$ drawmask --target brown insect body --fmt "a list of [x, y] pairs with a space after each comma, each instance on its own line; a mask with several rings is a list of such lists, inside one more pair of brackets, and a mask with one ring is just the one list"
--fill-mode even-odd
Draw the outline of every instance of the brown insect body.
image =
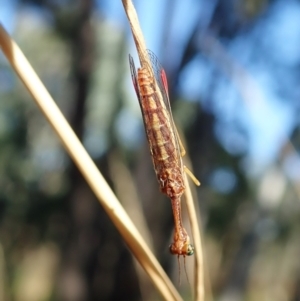
[[141, 97], [141, 103], [147, 138], [149, 144], [153, 162], [160, 188], [162, 192], [170, 198], [180, 198], [185, 189], [183, 178], [183, 173], [181, 157], [178, 156], [177, 151], [177, 144], [169, 115], [166, 108], [162, 105], [155, 87], [155, 85], [148, 69], [146, 68], [140, 68], [138, 71], [137, 79]]
[[[137, 75], [132, 57], [129, 57], [132, 79], [141, 108], [143, 118], [148, 142], [150, 147], [151, 156], [158, 181], [161, 191], [168, 196], [171, 200], [175, 229], [173, 242], [170, 246], [170, 253], [178, 255], [192, 255], [194, 252], [194, 247], [190, 244], [190, 240], [188, 235], [182, 224], [181, 211], [181, 197], [185, 190], [183, 175], [183, 164], [179, 149], [179, 145], [174, 128], [171, 112], [166, 109], [170, 105], [163, 100], [169, 97], [166, 90], [162, 90], [162, 82], [158, 77], [153, 75], [153, 70], [145, 61], [143, 67], [138, 69]], [[148, 52], [149, 56], [158, 64], [155, 56], [152, 52]], [[157, 68], [161, 71], [161, 67], [156, 65]]]

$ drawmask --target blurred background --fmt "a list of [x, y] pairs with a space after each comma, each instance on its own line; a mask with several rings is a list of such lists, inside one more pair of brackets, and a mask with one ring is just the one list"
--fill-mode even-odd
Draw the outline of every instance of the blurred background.
[[[182, 134], [195, 174], [202, 184], [196, 191], [201, 214], [207, 291], [215, 300], [228, 301], [251, 300], [300, 301], [300, 160], [299, 156], [300, 140], [299, 121], [300, 101], [300, 0], [222, 0], [148, 1], [134, 0], [148, 48], [155, 52], [167, 72], [174, 118]], [[88, 300], [156, 300], [159, 296], [132, 256], [122, 239], [63, 148], [58, 139], [1, 52], [0, 66], [0, 300], [28, 301], [51, 300], [77, 301]], [[178, 286], [178, 259], [168, 253], [168, 246], [173, 236], [173, 223], [170, 202], [159, 192], [149, 153], [138, 103], [131, 81], [128, 60], [129, 53], [138, 61], [130, 30], [121, 1], [99, 0], [58, 1], [54, 0], [0, 0], [0, 21], [18, 43], [105, 177], [153, 249], [158, 259], [186, 299], [191, 301], [191, 289], [182, 270], [182, 284]], [[187, 272], [192, 283], [193, 258], [186, 258]]]

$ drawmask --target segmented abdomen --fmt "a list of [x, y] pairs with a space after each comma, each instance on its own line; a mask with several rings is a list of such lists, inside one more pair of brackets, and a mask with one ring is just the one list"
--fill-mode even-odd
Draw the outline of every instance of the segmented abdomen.
[[161, 96], [156, 89], [156, 86], [152, 76], [150, 76], [149, 72], [146, 68], [138, 69], [138, 82], [141, 98], [141, 107], [146, 130], [147, 137], [149, 144], [154, 166], [157, 176], [161, 191], [170, 197], [180, 197], [184, 190], [184, 185], [182, 173], [182, 165], [181, 158], [178, 152], [178, 147], [176, 143], [175, 136], [169, 114], [163, 101]]

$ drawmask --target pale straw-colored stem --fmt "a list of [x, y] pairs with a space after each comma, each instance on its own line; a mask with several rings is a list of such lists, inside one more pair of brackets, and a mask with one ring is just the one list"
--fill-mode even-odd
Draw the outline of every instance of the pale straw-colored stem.
[[145, 41], [140, 27], [138, 17], [135, 9], [132, 2], [129, 0], [122, 0], [122, 2], [130, 24], [130, 26], [137, 50], [140, 60], [141, 66], [143, 66], [144, 62], [146, 62], [151, 66], [148, 55], [147, 54], [147, 49]]
[[16, 43], [10, 37], [0, 23], [0, 46], [11, 65], [53, 128], [84, 177], [109, 216], [121, 234], [135, 256], [151, 278], [154, 284], [165, 300], [182, 300], [180, 296], [156, 259], [149, 249], [144, 240], [132, 222], [112, 191], [79, 140], [44, 86]]
[[185, 194], [188, 213], [190, 219], [191, 229], [194, 241], [195, 252], [194, 257], [195, 255], [195, 281], [194, 285], [195, 295], [195, 301], [205, 301], [205, 290], [204, 273], [203, 250], [202, 246], [200, 228], [197, 217], [195, 206], [186, 173], [184, 178], [186, 189]]

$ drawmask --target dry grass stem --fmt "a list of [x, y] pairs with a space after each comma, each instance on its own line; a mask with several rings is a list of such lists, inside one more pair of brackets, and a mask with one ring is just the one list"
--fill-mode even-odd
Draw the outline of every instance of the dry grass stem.
[[190, 219], [191, 229], [194, 241], [195, 253], [195, 281], [194, 285], [195, 293], [195, 300], [200, 301], [204, 301], [205, 299], [204, 273], [203, 255], [201, 238], [200, 229], [198, 222], [195, 206], [188, 180], [186, 174], [184, 178], [185, 182], [186, 189], [185, 194], [188, 213]]
[[135, 43], [140, 60], [141, 65], [143, 66], [144, 62], [147, 62], [151, 67], [151, 64], [149, 58], [147, 54], [147, 49], [145, 41], [140, 27], [137, 14], [132, 2], [129, 0], [122, 0], [123, 5], [129, 21]]
[[6, 57], [21, 80], [61, 140], [67, 151], [72, 158], [107, 213], [121, 234], [133, 253], [151, 278], [154, 284], [165, 300], [182, 300], [179, 294], [152, 253], [137, 229], [132, 222], [101, 174], [64, 117], [54, 101], [17, 45], [10, 37], [0, 23], [0, 45]]

